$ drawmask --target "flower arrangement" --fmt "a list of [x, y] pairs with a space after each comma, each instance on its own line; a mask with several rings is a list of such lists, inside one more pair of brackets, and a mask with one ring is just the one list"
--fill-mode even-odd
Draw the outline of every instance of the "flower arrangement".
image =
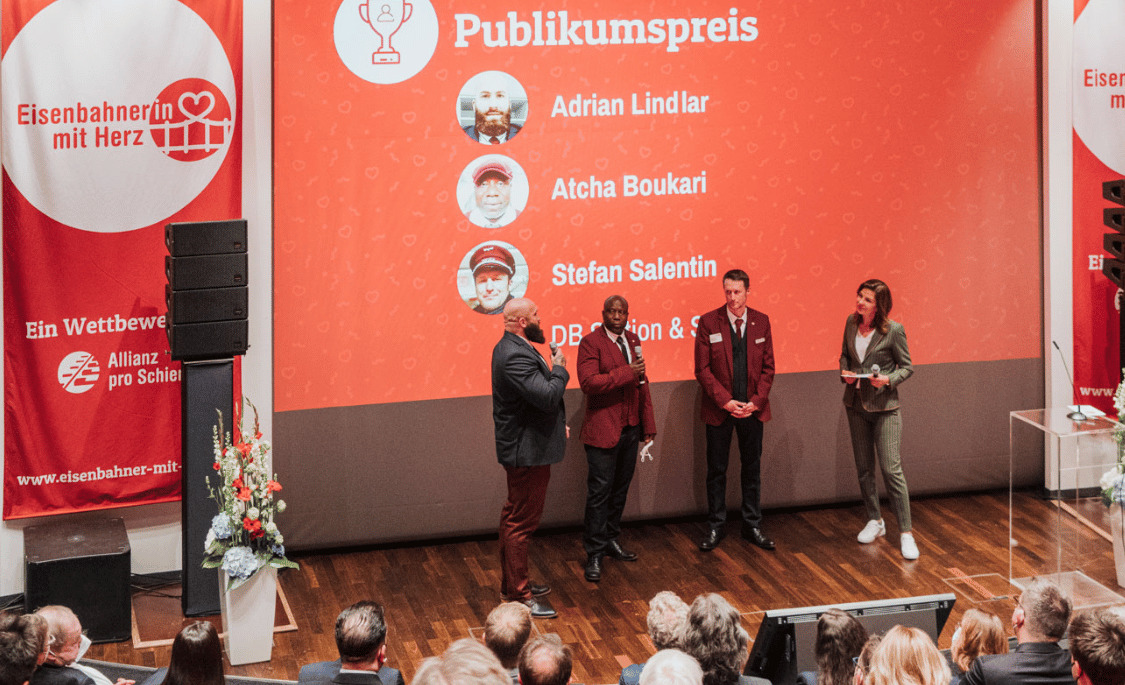
[[204, 568], [222, 568], [229, 576], [232, 590], [267, 565], [277, 568], [298, 568], [297, 564], [286, 558], [283, 537], [275, 522], [276, 515], [285, 510], [285, 502], [274, 495], [282, 489], [271, 469], [270, 443], [262, 439], [256, 407], [244, 398], [243, 402], [253, 413], [252, 428], [247, 429], [244, 423], [245, 414], [235, 416], [235, 438], [224, 432], [222, 411], [218, 411], [218, 424], [213, 427], [214, 463], [218, 484], [214, 485], [210, 476], [207, 483], [211, 498], [218, 504], [219, 512], [212, 520], [205, 542]]
[[[1115, 431], [1114, 438], [1117, 445], [1117, 456], [1116, 463], [1101, 476], [1100, 483], [1103, 503], [1108, 507], [1114, 504], [1125, 505], [1125, 426], [1119, 426]], [[1117, 412], [1118, 421], [1125, 419], [1125, 379], [1117, 387], [1114, 397], [1114, 406]]]

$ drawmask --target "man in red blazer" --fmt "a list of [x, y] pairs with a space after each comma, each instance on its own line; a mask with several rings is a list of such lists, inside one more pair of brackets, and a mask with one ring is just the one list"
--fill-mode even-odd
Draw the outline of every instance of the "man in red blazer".
[[637, 555], [623, 548], [619, 541], [620, 523], [636, 462], [639, 439], [652, 440], [656, 434], [654, 414], [638, 336], [626, 329], [629, 314], [627, 300], [615, 294], [605, 301], [603, 309], [603, 325], [582, 338], [578, 349], [577, 373], [580, 386], [586, 396], [585, 415], [581, 436], [586, 449], [588, 466], [587, 492], [583, 541], [586, 553], [585, 578], [593, 583], [601, 580], [603, 556], [626, 561], [636, 561]]
[[708, 532], [699, 545], [704, 552], [714, 549], [723, 538], [726, 515], [726, 475], [733, 432], [737, 431], [741, 461], [742, 519], [741, 537], [766, 550], [775, 550], [775, 543], [762, 533], [760, 502], [760, 460], [764, 422], [770, 418], [768, 397], [775, 371], [770, 321], [766, 315], [746, 306], [749, 278], [746, 272], [735, 268], [722, 276], [726, 305], [701, 316], [695, 334], [695, 375], [703, 390], [701, 414], [706, 429], [707, 461]]

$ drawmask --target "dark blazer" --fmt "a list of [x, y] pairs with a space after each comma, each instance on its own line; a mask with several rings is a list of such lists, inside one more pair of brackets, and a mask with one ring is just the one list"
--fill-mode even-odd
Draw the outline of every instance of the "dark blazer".
[[978, 657], [963, 679], [964, 685], [1075, 685], [1075, 681], [1071, 675], [1071, 663], [1069, 653], [1054, 642], [1020, 643], [1012, 653], [998, 655], [986, 655]]
[[515, 467], [548, 465], [560, 462], [564, 456], [566, 423], [563, 395], [570, 374], [561, 366], [549, 367], [541, 355], [524, 338], [506, 331], [493, 350], [492, 367], [493, 412], [497, 458], [501, 465]]
[[[733, 331], [724, 306], [701, 316], [697, 326], [695, 344], [695, 375], [703, 390], [701, 417], [705, 424], [720, 425], [731, 415], [722, 407], [732, 399], [732, 378], [733, 358], [731, 338]], [[768, 315], [747, 307], [746, 338], [747, 346], [748, 400], [759, 408], [755, 414], [762, 422], [770, 420], [769, 394], [775, 371], [771, 329]]]
[[[656, 432], [654, 415], [648, 383], [638, 384], [631, 369], [617, 344], [611, 340], [602, 326], [582, 338], [579, 346], [576, 370], [580, 386], [586, 397], [585, 416], [581, 433], [582, 443], [607, 450], [616, 446], [621, 437], [621, 431], [627, 425], [630, 417], [636, 414], [642, 437]], [[627, 330], [623, 332], [629, 352], [635, 355], [635, 349], [641, 345], [638, 336]]]
[[[475, 141], [481, 142], [480, 137], [475, 125], [476, 124], [461, 128], [467, 135]], [[509, 128], [506, 140], [505, 142], [509, 141], [517, 135], [522, 128], [520, 125], [514, 124], [509, 124]]]
[[57, 666], [45, 663], [34, 670], [28, 685], [95, 685], [94, 680], [76, 668]]
[[913, 374], [912, 366], [904, 328], [899, 322], [888, 321], [889, 327], [886, 335], [874, 330], [864, 358], [860, 361], [855, 346], [855, 341], [858, 325], [854, 315], [849, 315], [845, 325], [840, 364], [841, 371], [847, 370], [857, 373], [869, 373], [874, 363], [880, 366], [879, 374], [887, 376], [890, 383], [880, 388], [874, 388], [866, 378], [845, 386], [844, 405], [872, 412], [890, 411], [899, 407], [898, 386]]
[[312, 663], [304, 666], [299, 670], [298, 683], [304, 685], [405, 685], [404, 679], [399, 670], [383, 665], [378, 672], [360, 673], [340, 673], [341, 661], [337, 661]]

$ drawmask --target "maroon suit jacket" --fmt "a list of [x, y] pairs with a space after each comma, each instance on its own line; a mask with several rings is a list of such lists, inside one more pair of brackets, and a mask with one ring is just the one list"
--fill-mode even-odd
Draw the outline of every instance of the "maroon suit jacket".
[[[629, 418], [634, 415], [638, 416], [641, 436], [657, 433], [648, 382], [639, 386], [620, 349], [601, 326], [582, 338], [579, 347], [577, 361], [577, 374], [580, 386], [586, 397], [585, 415], [581, 435], [582, 443], [604, 449], [613, 448], [620, 439], [622, 429], [629, 424]], [[627, 329], [624, 333], [631, 354], [641, 344], [639, 338]]]
[[[695, 349], [695, 375], [703, 390], [701, 417], [706, 424], [719, 425], [731, 414], [722, 408], [732, 397], [732, 374], [733, 362], [731, 340], [732, 330], [725, 306], [701, 316], [696, 330]], [[767, 315], [747, 307], [746, 339], [747, 343], [748, 400], [760, 408], [754, 415], [764, 422], [771, 418], [768, 398], [775, 371], [770, 323]]]

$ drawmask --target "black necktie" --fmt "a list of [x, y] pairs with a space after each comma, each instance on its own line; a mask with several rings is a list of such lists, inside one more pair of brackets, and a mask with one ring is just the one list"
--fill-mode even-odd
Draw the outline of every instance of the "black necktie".
[[623, 335], [617, 337], [617, 344], [621, 351], [627, 363], [629, 362], [629, 356], [625, 344]]

